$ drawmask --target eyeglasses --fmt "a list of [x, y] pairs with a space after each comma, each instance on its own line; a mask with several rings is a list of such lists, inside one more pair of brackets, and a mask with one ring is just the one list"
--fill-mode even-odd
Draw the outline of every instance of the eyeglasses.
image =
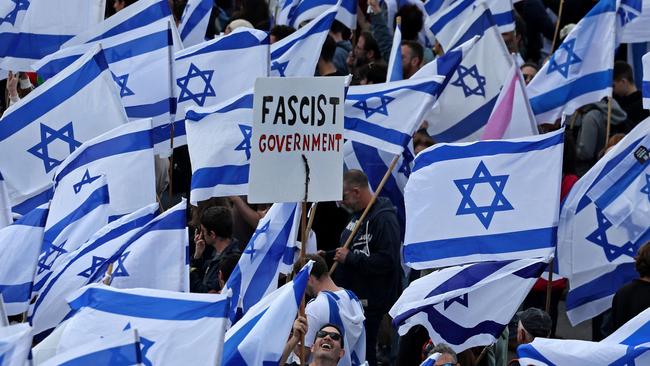
[[324, 338], [327, 336], [329, 336], [332, 340], [336, 341], [340, 341], [341, 340], [341, 336], [339, 333], [333, 332], [329, 332], [322, 330], [321, 330], [317, 332], [316, 337], [319, 338]]

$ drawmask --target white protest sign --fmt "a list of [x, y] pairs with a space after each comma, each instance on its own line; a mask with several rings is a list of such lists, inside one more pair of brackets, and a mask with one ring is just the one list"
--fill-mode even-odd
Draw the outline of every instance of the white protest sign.
[[305, 197], [306, 161], [309, 172], [309, 181], [306, 200], [311, 202], [341, 200], [343, 167], [344, 77], [314, 77], [310, 78], [258, 78], [255, 84], [251, 159], [250, 164], [248, 201], [252, 203], [293, 202], [303, 201]]

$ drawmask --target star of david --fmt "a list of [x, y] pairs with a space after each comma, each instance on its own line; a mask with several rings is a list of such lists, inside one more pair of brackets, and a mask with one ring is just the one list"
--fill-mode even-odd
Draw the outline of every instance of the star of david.
[[411, 153], [408, 149], [405, 149], [402, 154], [402, 163], [399, 168], [398, 171], [408, 178], [409, 177], [410, 177], [411, 172], [411, 168], [410, 164], [414, 159]]
[[273, 61], [271, 67], [271, 71], [277, 71], [280, 77], [285, 77], [285, 72], [288, 65], [289, 61], [284, 62], [282, 63], [275, 61]]
[[125, 267], [124, 262], [130, 253], [131, 252], [125, 252], [118, 258], [115, 264], [115, 267], [112, 272], [111, 277], [115, 278], [116, 277], [127, 277], [130, 275], [129, 274]]
[[445, 310], [454, 303], [457, 303], [467, 308], [468, 308], [468, 294], [463, 294], [463, 295], [449, 299], [444, 301], [444, 310]]
[[155, 343], [155, 342], [141, 336], [140, 335], [141, 354], [142, 360], [142, 364], [146, 366], [151, 366], [153, 365], [151, 360], [147, 358], [147, 354], [148, 352]]
[[28, 0], [10, 0], [15, 4], [13, 9], [5, 16], [0, 18], [0, 26], [4, 23], [9, 23], [13, 26], [15, 26], [15, 22], [19, 11], [23, 10], [27, 10], [30, 4]]
[[[379, 96], [372, 96], [367, 99], [357, 101], [353, 106], [354, 107], [360, 109], [364, 112], [366, 118], [370, 118], [373, 114], [378, 113], [383, 115], [388, 116], [387, 105], [395, 99], [395, 98], [388, 96], [383, 95]], [[372, 99], [377, 97], [380, 101], [380, 104], [376, 107], [368, 107], [368, 100]]]
[[[212, 70], [202, 71], [192, 63], [186, 76], [177, 79], [177, 85], [181, 88], [178, 103], [190, 100], [193, 100], [198, 106], [203, 106], [207, 97], [212, 97], [216, 96], [215, 91], [211, 85], [211, 80], [215, 71]], [[188, 89], [190, 81], [195, 78], [199, 78], [205, 83], [202, 93], [194, 93]]]
[[44, 272], [51, 270], [54, 263], [59, 257], [68, 252], [63, 248], [66, 242], [64, 242], [57, 246], [53, 245], [52, 243], [46, 244], [45, 253], [39, 259], [38, 264], [38, 268], [37, 272], [39, 275]]
[[[451, 82], [452, 85], [457, 86], [462, 88], [465, 97], [468, 97], [472, 95], [476, 95], [480, 96], [485, 97], [486, 78], [480, 74], [476, 65], [474, 65], [469, 68], [464, 67], [463, 65], [459, 65], [457, 71], [458, 77], [455, 81]], [[471, 84], [476, 84], [476, 86], [472, 88], [466, 83], [465, 78], [468, 76], [472, 77], [475, 81]]]
[[[562, 43], [560, 47], [554, 52], [549, 61], [549, 66], [547, 72], [549, 74], [556, 71], [562, 75], [566, 79], [569, 73], [569, 69], [571, 65], [580, 63], [583, 60], [574, 52], [575, 42], [575, 38], [568, 41]], [[561, 50], [564, 50], [566, 54], [566, 58], [563, 63], [558, 63], [557, 56]]]
[[252, 147], [251, 143], [252, 133], [252, 127], [243, 124], [239, 124], [239, 128], [243, 136], [243, 140], [235, 147], [235, 151], [244, 151], [246, 155], [247, 160], [250, 160], [251, 155], [250, 151]]
[[112, 74], [113, 79], [116, 83], [120, 89], [120, 97], [124, 98], [123, 97], [135, 95], [135, 93], [127, 86], [129, 75], [130, 74], [126, 74], [121, 76], [117, 76], [114, 74]]
[[81, 146], [81, 143], [75, 140], [72, 122], [70, 122], [57, 131], [42, 123], [40, 125], [40, 133], [41, 141], [26, 151], [43, 160], [45, 171], [48, 173], [57, 166], [61, 164], [62, 161], [54, 158], [50, 156], [48, 148], [49, 144], [57, 140], [60, 140], [67, 143], [69, 148], [69, 153], [72, 153], [77, 147]]
[[614, 225], [603, 215], [601, 210], [596, 207], [596, 214], [597, 228], [591, 233], [585, 239], [603, 248], [603, 250], [608, 261], [611, 262], [624, 255], [634, 258], [637, 249], [634, 244], [629, 241], [620, 246], [609, 243], [606, 231]]
[[92, 258], [92, 262], [91, 266], [78, 274], [78, 276], [80, 276], [86, 278], [90, 278], [102, 265], [106, 260], [106, 258], [99, 257], [97, 256], [93, 256]]
[[253, 261], [253, 257], [256, 250], [254, 247], [256, 241], [259, 235], [260, 235], [267, 232], [270, 226], [270, 221], [267, 222], [267, 223], [263, 225], [260, 229], [256, 229], [254, 233], [249, 242], [249, 244], [245, 249], [243, 253], [246, 254], [250, 254], [250, 258], [251, 262]]
[[624, 26], [633, 20], [638, 17], [638, 13], [636, 12], [625, 9], [622, 5], [618, 9], [617, 13], [620, 19], [621, 26]]
[[96, 180], [100, 178], [99, 174], [98, 176], [91, 177], [88, 169], [87, 169], [81, 180], [77, 183], [73, 185], [73, 189], [76, 195], [77, 194], [81, 191], [81, 190], [84, 185], [93, 183]]
[[[509, 175], [503, 175], [493, 176], [488, 170], [482, 160], [477, 167], [471, 178], [454, 180], [454, 182], [463, 197], [455, 215], [461, 215], [474, 214], [480, 221], [486, 229], [488, 229], [495, 212], [513, 210], [513, 207], [506, 198], [503, 193]], [[478, 206], [472, 198], [472, 193], [476, 185], [488, 183], [495, 194], [490, 204], [486, 206]]]
[[646, 174], [646, 184], [640, 191], [640, 192], [646, 194], [648, 197], [649, 202], [650, 200], [650, 175], [648, 174]]

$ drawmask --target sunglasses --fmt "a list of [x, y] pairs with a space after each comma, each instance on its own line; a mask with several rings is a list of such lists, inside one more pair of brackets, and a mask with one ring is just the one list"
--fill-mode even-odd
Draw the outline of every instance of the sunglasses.
[[336, 341], [340, 341], [341, 340], [341, 336], [339, 333], [333, 332], [329, 332], [322, 330], [321, 330], [317, 332], [316, 337], [319, 338], [324, 338], [327, 336], [329, 336], [332, 340]]

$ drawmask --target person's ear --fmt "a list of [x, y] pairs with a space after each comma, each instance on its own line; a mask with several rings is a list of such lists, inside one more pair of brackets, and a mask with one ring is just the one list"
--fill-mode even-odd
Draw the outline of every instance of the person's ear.
[[341, 349], [339, 354], [339, 358], [343, 358], [344, 354], [345, 354], [345, 350], [343, 349]]

